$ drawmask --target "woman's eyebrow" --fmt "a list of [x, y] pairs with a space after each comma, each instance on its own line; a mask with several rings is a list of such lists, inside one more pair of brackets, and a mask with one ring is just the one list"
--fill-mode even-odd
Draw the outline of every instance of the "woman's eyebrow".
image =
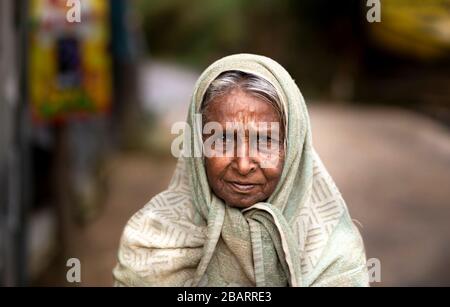
[[[282, 132], [279, 128], [275, 129], [270, 123], [267, 123], [267, 125], [258, 126], [250, 125], [246, 125], [244, 126], [244, 130], [249, 132], [255, 135], [262, 136], [271, 137], [269, 138], [274, 139], [281, 138]], [[229, 133], [230, 132], [236, 133], [236, 129], [231, 129], [230, 131], [226, 131]]]

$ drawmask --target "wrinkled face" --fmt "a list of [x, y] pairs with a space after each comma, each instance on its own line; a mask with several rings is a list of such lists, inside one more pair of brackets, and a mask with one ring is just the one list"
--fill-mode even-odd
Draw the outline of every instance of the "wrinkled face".
[[[213, 131], [203, 131], [203, 141], [218, 139], [220, 142], [213, 144], [212, 149], [216, 156], [205, 157], [205, 166], [209, 184], [215, 194], [227, 204], [234, 207], [243, 208], [249, 207], [258, 202], [267, 200], [274, 190], [280, 178], [284, 162], [284, 130], [278, 114], [272, 105], [265, 101], [248, 94], [240, 90], [233, 90], [228, 94], [217, 98], [209, 102], [204, 112], [204, 128], [209, 123], [218, 123], [222, 128], [222, 132], [218, 135]], [[279, 133], [270, 128], [274, 125], [270, 123], [279, 123]], [[235, 129], [228, 129], [231, 125]]]

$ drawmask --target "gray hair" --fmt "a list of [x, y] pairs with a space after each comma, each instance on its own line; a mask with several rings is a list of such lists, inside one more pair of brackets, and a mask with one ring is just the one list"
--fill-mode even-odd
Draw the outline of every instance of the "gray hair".
[[222, 72], [210, 85], [204, 95], [200, 111], [203, 115], [206, 108], [211, 101], [218, 97], [226, 95], [235, 89], [239, 89], [257, 98], [264, 100], [274, 107], [280, 118], [280, 123], [283, 127], [285, 123], [285, 118], [283, 115], [283, 110], [279, 96], [274, 86], [268, 81], [256, 75], [235, 70]]

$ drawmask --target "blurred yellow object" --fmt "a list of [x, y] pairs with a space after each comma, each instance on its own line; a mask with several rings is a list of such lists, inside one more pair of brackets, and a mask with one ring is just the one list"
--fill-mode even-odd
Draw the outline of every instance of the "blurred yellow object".
[[66, 0], [32, 0], [31, 5], [31, 19], [29, 61], [30, 100], [34, 117], [42, 121], [48, 121], [63, 120], [69, 116], [97, 113], [109, 110], [112, 96], [111, 73], [111, 57], [108, 51], [110, 39], [109, 26], [109, 2], [102, 0], [83, 0], [81, 8], [81, 22], [70, 23], [67, 19], [67, 14], [70, 9]]
[[381, 22], [377, 23], [371, 23], [369, 27], [372, 35], [376, 43], [387, 49], [406, 55], [426, 59], [441, 58], [450, 55], [450, 0], [389, 0], [381, 2]]

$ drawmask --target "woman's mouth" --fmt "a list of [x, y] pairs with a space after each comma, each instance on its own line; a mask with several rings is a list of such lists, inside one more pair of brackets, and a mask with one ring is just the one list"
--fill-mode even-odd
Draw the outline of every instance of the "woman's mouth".
[[256, 188], [256, 184], [250, 183], [232, 182], [228, 182], [231, 188], [237, 192], [241, 193], [245, 193], [251, 191], [255, 186]]

